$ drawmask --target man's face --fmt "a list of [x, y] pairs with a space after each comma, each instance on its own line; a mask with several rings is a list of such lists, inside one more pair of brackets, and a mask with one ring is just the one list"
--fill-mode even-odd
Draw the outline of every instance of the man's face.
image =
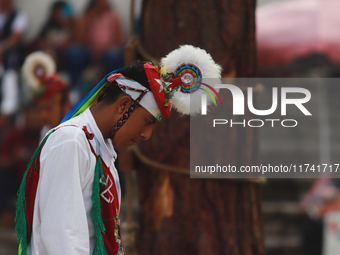
[[53, 98], [40, 100], [38, 103], [38, 105], [44, 125], [49, 125], [51, 128], [56, 126], [60, 123], [62, 115], [62, 107], [58, 98], [54, 97]]
[[147, 141], [151, 136], [153, 131], [153, 127], [154, 127], [157, 121], [155, 117], [148, 112], [145, 108], [141, 107], [137, 107], [130, 116], [126, 122], [119, 130], [116, 134], [113, 139], [113, 145], [116, 150], [123, 150], [127, 147], [132, 145], [142, 139]]
[[38, 132], [39, 134], [41, 127], [42, 129], [42, 120], [39, 109], [37, 107], [34, 107], [26, 109], [25, 114], [25, 129], [32, 132]]

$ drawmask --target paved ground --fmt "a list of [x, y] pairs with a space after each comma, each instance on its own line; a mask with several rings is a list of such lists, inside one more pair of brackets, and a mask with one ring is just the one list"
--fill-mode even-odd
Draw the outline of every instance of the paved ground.
[[16, 255], [18, 254], [17, 247], [17, 242], [16, 240], [14, 228], [10, 228], [8, 229], [0, 229], [0, 255]]

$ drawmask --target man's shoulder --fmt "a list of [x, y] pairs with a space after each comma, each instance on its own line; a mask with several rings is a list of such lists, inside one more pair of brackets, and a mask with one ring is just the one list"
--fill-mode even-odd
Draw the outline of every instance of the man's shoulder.
[[87, 151], [85, 152], [90, 152], [91, 150], [90, 140], [92, 139], [91, 132], [90, 134], [91, 129], [90, 125], [91, 121], [89, 120], [86, 112], [84, 112], [79, 115], [69, 120], [50, 130], [49, 132], [51, 132], [48, 138], [44, 147], [54, 148], [57, 146], [64, 147], [64, 145], [78, 143], [76, 144]]
[[66, 152], [68, 156], [75, 155], [74, 153], [78, 153], [82, 154], [87, 155], [91, 154], [91, 148], [84, 132], [81, 127], [78, 126], [66, 125], [56, 127], [53, 132], [49, 134], [47, 139], [42, 149], [41, 154], [41, 160], [43, 160], [47, 157], [54, 155], [57, 157], [60, 157], [57, 155], [65, 155]]
[[65, 125], [61, 125], [53, 129], [54, 130], [50, 137], [56, 139], [61, 142], [64, 141], [86, 141], [87, 139], [84, 131], [83, 130], [83, 126], [85, 125], [76, 125], [68, 124], [66, 123]]
[[65, 125], [61, 125], [55, 128], [50, 131], [49, 130], [50, 134], [46, 142], [45, 147], [46, 145], [49, 147], [53, 147], [67, 143], [77, 143], [83, 146], [87, 147], [88, 145], [87, 139], [82, 126], [80, 126], [69, 124], [66, 123]]
[[85, 137], [85, 135], [82, 129], [82, 126], [69, 124], [64, 124], [66, 125], [61, 125], [55, 128], [53, 134], [56, 135], [62, 136], [65, 138], [63, 139], [71, 138], [69, 139], [75, 138], [79, 136], [81, 137]]
[[64, 138], [63, 140], [79, 138], [85, 138], [85, 134], [82, 127], [86, 125], [86, 121], [85, 121], [83, 116], [78, 116], [65, 122], [54, 128], [52, 129], [54, 130], [53, 135], [56, 136], [61, 136]]

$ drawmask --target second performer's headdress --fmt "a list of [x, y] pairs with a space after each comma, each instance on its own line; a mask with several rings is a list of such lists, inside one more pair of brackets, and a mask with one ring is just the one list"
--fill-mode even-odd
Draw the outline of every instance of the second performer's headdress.
[[38, 101], [44, 99], [49, 99], [63, 91], [65, 91], [67, 87], [66, 83], [60, 79], [58, 74], [56, 72], [56, 68], [54, 60], [49, 55], [42, 51], [36, 51], [27, 56], [23, 65], [22, 70], [23, 75], [28, 85], [33, 91], [33, 100]]

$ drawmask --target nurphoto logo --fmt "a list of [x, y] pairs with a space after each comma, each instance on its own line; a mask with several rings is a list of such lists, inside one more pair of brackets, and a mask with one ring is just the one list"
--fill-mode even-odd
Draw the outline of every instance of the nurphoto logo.
[[[280, 92], [281, 99], [280, 110], [281, 116], [287, 116], [287, 105], [294, 105], [306, 116], [313, 116], [307, 109], [304, 104], [310, 101], [311, 97], [310, 91], [304, 88], [296, 87], [281, 87]], [[240, 122], [233, 122], [233, 120], [221, 119], [213, 119], [213, 128], [217, 125], [224, 125], [229, 123], [231, 127], [235, 125], [239, 125], [253, 127], [262, 127], [266, 123], [267, 123], [274, 127], [276, 122], [280, 122], [282, 127], [295, 127], [299, 123], [294, 119], [271, 119], [256, 119], [244, 120]], [[245, 115], [245, 97], [241, 89], [235, 85], [227, 84], [217, 84], [213, 87], [216, 89], [228, 89], [231, 93], [233, 101], [233, 115]], [[272, 87], [272, 103], [270, 108], [262, 110], [254, 108], [253, 100], [253, 87], [247, 87], [247, 106], [250, 112], [258, 116], [267, 116], [272, 114], [278, 109], [278, 100], [279, 96], [277, 87]], [[206, 94], [202, 94], [201, 101], [201, 115], [207, 115], [207, 101]], [[293, 93], [295, 94], [301, 94], [302, 98], [288, 98], [288, 95]], [[221, 99], [218, 97], [221, 103], [222, 105]]]

